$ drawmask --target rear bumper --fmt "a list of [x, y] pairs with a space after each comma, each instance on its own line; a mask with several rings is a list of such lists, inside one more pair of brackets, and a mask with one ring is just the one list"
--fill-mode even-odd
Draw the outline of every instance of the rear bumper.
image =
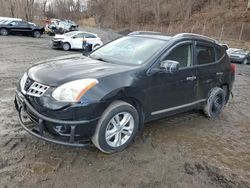
[[[71, 120], [64, 120], [56, 119], [42, 115], [35, 109], [21, 93], [17, 91], [15, 98], [15, 105], [18, 115], [20, 123], [25, 130], [30, 134], [42, 140], [53, 143], [68, 146], [80, 147], [84, 147], [89, 146], [91, 142], [89, 138], [94, 131], [99, 118], [88, 120], [77, 120], [79, 121]], [[91, 132], [88, 137], [83, 137], [78, 133], [85, 130]], [[63, 126], [66, 131], [67, 129], [67, 133], [62, 133], [55, 128]]]

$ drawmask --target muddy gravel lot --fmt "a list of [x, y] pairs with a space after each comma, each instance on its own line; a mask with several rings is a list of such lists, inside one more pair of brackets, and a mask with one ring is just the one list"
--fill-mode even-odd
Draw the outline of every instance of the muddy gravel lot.
[[[236, 80], [234, 90], [234, 98], [231, 98], [229, 103], [220, 117], [214, 120], [207, 119], [202, 113], [197, 112], [187, 113], [147, 124], [142, 135], [138, 136], [129, 148], [119, 154], [105, 155], [93, 147], [85, 149], [65, 147], [44, 142], [31, 136], [22, 129], [18, 121], [13, 102], [16, 83], [26, 69], [37, 62], [45, 59], [63, 55], [79, 53], [78, 51], [65, 52], [60, 50], [53, 50], [49, 48], [50, 37], [46, 36], [40, 39], [18, 36], [0, 37], [0, 168], [0, 187], [105, 187], [128, 187], [149, 188], [153, 187], [194, 188], [222, 187], [227, 188], [250, 188], [250, 66], [244, 66], [238, 65]], [[108, 33], [101, 33], [106, 41], [116, 37], [116, 35]]]

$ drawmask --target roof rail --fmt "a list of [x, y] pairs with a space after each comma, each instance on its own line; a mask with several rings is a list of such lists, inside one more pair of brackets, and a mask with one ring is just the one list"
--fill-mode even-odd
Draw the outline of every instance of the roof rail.
[[215, 43], [218, 43], [218, 41], [214, 39], [203, 35], [191, 33], [182, 33], [175, 35], [174, 38], [185, 37], [196, 37], [204, 39]]
[[135, 31], [133, 32], [132, 32], [128, 34], [129, 36], [134, 35], [161, 35], [163, 34], [159, 32], [149, 31]]

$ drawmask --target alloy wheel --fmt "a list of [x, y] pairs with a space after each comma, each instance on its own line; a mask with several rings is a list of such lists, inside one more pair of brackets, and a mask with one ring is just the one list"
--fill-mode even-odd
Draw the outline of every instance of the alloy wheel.
[[105, 135], [105, 139], [108, 145], [112, 147], [119, 147], [126, 143], [128, 141], [132, 134], [134, 130], [134, 119], [132, 115], [130, 113], [126, 112], [122, 112], [116, 115], [110, 120], [106, 129]]
[[212, 112], [214, 113], [218, 113], [220, 110], [221, 112], [221, 110], [223, 106], [223, 98], [222, 97], [224, 96], [218, 95], [214, 101], [212, 105]]
[[5, 29], [3, 29], [0, 31], [1, 35], [5, 36], [8, 35], [8, 31]]
[[66, 44], [63, 44], [63, 50], [68, 51], [70, 49], [70, 45], [68, 43], [64, 43]]

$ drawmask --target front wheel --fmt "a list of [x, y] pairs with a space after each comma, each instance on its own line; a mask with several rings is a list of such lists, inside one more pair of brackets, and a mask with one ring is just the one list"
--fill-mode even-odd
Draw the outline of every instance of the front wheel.
[[63, 43], [62, 47], [64, 51], [69, 51], [71, 47], [69, 43], [65, 42], [67, 43]]
[[242, 64], [247, 65], [248, 64], [248, 60], [249, 59], [245, 58], [242, 63]]
[[109, 106], [104, 112], [102, 116], [97, 125], [94, 135], [92, 139], [93, 144], [104, 153], [112, 153], [119, 152], [123, 150], [128, 147], [135, 137], [138, 129], [139, 123], [139, 116], [137, 110], [131, 105], [125, 102], [121, 101], [116, 101]]
[[38, 38], [42, 37], [41, 36], [41, 33], [38, 31], [34, 31], [33, 33], [33, 37]]
[[204, 107], [204, 113], [210, 118], [214, 118], [218, 117], [221, 113], [226, 103], [226, 96], [225, 92], [222, 88], [216, 87], [209, 93], [209, 95], [207, 100], [207, 104]]

